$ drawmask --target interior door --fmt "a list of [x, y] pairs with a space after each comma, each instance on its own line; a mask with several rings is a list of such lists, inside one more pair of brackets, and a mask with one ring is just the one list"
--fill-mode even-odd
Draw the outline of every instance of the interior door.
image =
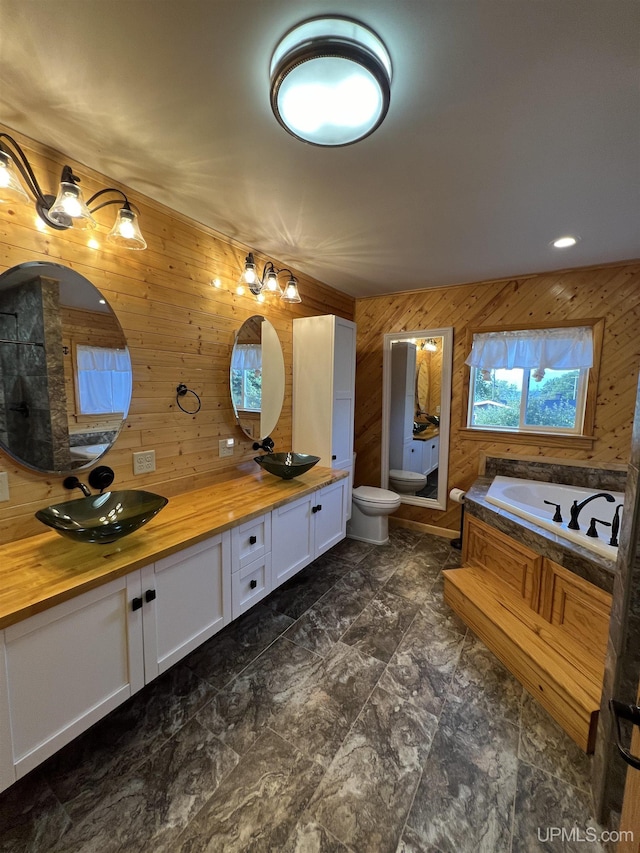
[[[617, 847], [617, 853], [640, 853], [640, 770], [630, 766], [627, 771], [626, 783], [620, 825], [620, 840]], [[640, 727], [636, 725], [633, 729], [630, 752], [635, 756], [640, 756]], [[640, 683], [639, 682], [637, 702], [640, 706]]]

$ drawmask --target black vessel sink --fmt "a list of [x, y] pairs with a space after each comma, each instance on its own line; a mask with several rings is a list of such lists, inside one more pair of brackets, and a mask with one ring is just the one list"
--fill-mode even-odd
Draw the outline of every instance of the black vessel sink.
[[135, 531], [154, 517], [168, 502], [167, 498], [149, 492], [137, 490], [108, 491], [102, 494], [71, 500], [50, 506], [35, 513], [36, 518], [62, 535], [79, 542], [105, 544], [113, 542]]
[[283, 479], [291, 479], [305, 473], [321, 460], [318, 456], [307, 454], [288, 452], [284, 453], [272, 453], [261, 456], [254, 457], [254, 461], [270, 473], [282, 478]]

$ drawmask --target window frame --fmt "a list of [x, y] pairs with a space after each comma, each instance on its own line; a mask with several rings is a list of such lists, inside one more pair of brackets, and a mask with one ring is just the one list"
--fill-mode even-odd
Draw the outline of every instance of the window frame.
[[587, 326], [591, 328], [593, 341], [593, 367], [589, 369], [586, 385], [583, 420], [581, 432], [555, 429], [546, 427], [540, 428], [507, 428], [470, 426], [469, 421], [469, 412], [472, 398], [471, 383], [474, 370], [464, 363], [462, 392], [463, 396], [461, 434], [466, 438], [525, 443], [544, 443], [552, 445], [569, 444], [575, 447], [581, 446], [590, 447], [594, 439], [595, 415], [605, 322], [604, 318], [577, 318], [569, 320], [540, 323], [526, 323], [467, 327], [464, 359], [471, 350], [474, 334], [493, 332], [510, 332], [524, 330], [538, 330]]

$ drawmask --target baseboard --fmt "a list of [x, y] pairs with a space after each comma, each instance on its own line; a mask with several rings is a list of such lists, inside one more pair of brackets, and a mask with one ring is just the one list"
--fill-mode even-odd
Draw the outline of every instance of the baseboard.
[[414, 530], [418, 532], [427, 533], [449, 539], [454, 539], [460, 536], [459, 530], [453, 530], [411, 520], [389, 516], [389, 524], [398, 527], [402, 527]]

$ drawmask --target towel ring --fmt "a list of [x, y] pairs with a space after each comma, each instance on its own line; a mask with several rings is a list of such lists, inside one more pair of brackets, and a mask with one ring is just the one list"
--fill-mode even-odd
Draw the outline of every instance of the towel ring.
[[[195, 414], [201, 410], [201, 400], [196, 392], [188, 388], [185, 384], [181, 383], [176, 387], [176, 402], [179, 408], [184, 412], [188, 414]], [[190, 410], [184, 408], [180, 401], [180, 398], [188, 394], [192, 394], [195, 398], [197, 402], [197, 408]]]

